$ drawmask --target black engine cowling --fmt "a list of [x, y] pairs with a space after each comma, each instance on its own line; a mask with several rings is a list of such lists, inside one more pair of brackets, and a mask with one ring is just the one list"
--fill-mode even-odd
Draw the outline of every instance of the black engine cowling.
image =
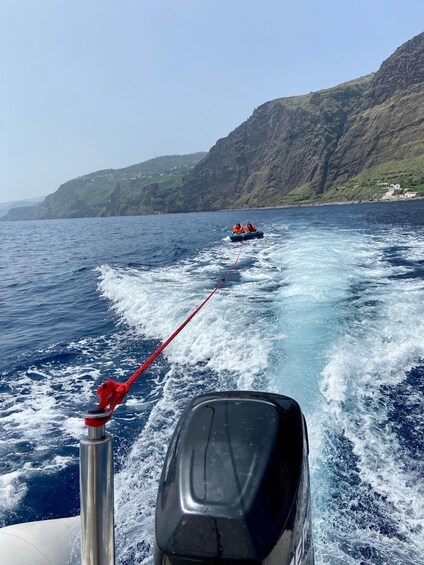
[[192, 565], [199, 563], [228, 563], [241, 562], [247, 564], [312, 565], [314, 561], [311, 531], [307, 433], [305, 420], [298, 404], [290, 398], [274, 394], [258, 392], [223, 392], [202, 395], [192, 400], [181, 416], [168, 450], [159, 486], [156, 510], [156, 533], [155, 564]]

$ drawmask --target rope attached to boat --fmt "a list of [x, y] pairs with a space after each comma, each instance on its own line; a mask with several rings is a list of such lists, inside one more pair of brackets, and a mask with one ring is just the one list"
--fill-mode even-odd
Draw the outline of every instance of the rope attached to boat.
[[241, 252], [242, 242], [236, 259], [226, 274], [218, 283], [212, 291], [207, 297], [187, 318], [168, 339], [159, 346], [156, 350], [130, 377], [126, 382], [122, 383], [109, 379], [99, 386], [96, 393], [99, 398], [98, 408], [107, 410], [107, 415], [105, 418], [85, 418], [85, 424], [92, 427], [97, 427], [105, 424], [112, 417], [114, 409], [121, 403], [128, 392], [131, 386], [161, 353], [167, 346], [182, 330], [219, 289], [224, 284], [235, 268], [238, 262]]

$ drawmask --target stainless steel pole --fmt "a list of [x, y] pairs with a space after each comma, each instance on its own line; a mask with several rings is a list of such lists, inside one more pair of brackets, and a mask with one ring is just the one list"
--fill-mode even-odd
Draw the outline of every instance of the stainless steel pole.
[[[96, 427], [88, 425], [88, 436], [80, 439], [80, 494], [81, 516], [81, 565], [114, 565], [114, 499], [113, 476], [113, 459], [112, 436], [105, 432], [105, 424]], [[104, 419], [107, 415], [104, 410], [95, 408], [83, 416], [90, 419]]]

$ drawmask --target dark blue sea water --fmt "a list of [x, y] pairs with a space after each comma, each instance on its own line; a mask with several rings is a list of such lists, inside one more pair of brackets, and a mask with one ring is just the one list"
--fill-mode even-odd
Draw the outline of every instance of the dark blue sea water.
[[131, 390], [131, 395], [108, 426], [115, 439], [117, 563], [151, 563], [154, 508], [158, 480], [166, 447], [180, 412], [192, 396], [209, 390], [240, 389], [268, 390], [296, 397], [305, 413], [309, 428], [314, 540], [318, 564], [424, 564], [424, 444], [424, 201], [177, 215], [8, 223], [0, 223], [0, 393], [0, 525], [78, 514], [78, 438], [85, 432], [80, 413], [93, 404], [96, 387], [107, 377], [125, 380], [212, 290], [234, 260], [239, 248], [225, 237], [235, 221], [252, 221], [265, 230], [265, 238], [244, 244], [236, 272]]

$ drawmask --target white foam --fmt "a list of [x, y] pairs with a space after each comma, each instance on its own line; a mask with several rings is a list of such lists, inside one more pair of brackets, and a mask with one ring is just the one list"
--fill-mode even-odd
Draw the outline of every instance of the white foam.
[[[40, 351], [40, 356], [47, 359], [37, 365], [22, 369], [14, 374], [10, 386], [11, 392], [3, 395], [0, 411], [0, 419], [2, 426], [2, 439], [0, 445], [0, 455], [2, 456], [4, 473], [0, 478], [4, 487], [2, 500], [6, 502], [0, 513], [18, 508], [27, 491], [27, 483], [31, 478], [56, 473], [77, 461], [78, 453], [78, 443], [84, 428], [83, 420], [80, 414], [93, 400], [103, 361], [115, 353], [113, 339], [109, 344], [109, 349], [105, 352], [101, 337], [99, 341], [87, 340], [70, 343], [67, 351], [77, 353], [82, 359], [87, 358], [87, 363], [82, 365], [59, 363], [55, 360], [56, 349], [52, 347], [45, 351]], [[64, 456], [56, 453], [65, 446], [73, 449], [73, 456]], [[14, 453], [11, 459], [9, 453]]]
[[20, 481], [20, 475], [19, 471], [14, 471], [0, 476], [0, 511], [2, 514], [15, 508], [20, 504], [27, 491], [26, 485]]
[[[233, 285], [230, 278], [226, 287], [218, 292], [168, 347], [163, 353], [170, 362], [179, 365], [205, 363], [207, 368], [217, 372], [226, 371], [237, 375], [241, 386], [250, 387], [255, 376], [261, 373], [267, 366], [271, 343], [266, 331], [267, 324], [262, 315], [268, 306], [260, 307], [260, 301], [267, 301], [267, 297], [258, 283], [267, 279], [267, 274], [254, 266], [242, 274], [247, 278], [242, 285]], [[235, 256], [221, 250], [199, 258], [194, 261], [152, 271], [123, 269], [114, 269], [108, 266], [101, 267], [99, 289], [103, 296], [110, 300], [119, 320], [139, 332], [141, 336], [164, 341], [206, 297], [217, 281], [217, 273], [222, 276]], [[204, 263], [199, 270], [197, 261]]]
[[[384, 498], [388, 507], [392, 505], [395, 510], [390, 517], [396, 521], [397, 530], [414, 545], [422, 544], [422, 533], [424, 526], [424, 490], [420, 476], [416, 476], [406, 461], [403, 447], [389, 420], [389, 407], [385, 403], [381, 386], [396, 386], [405, 378], [407, 373], [419, 360], [424, 358], [424, 319], [422, 307], [417, 309], [419, 302], [411, 302], [411, 285], [406, 283], [402, 286], [398, 282], [396, 292], [386, 297], [385, 303], [379, 307], [379, 318], [366, 321], [367, 337], [364, 341], [362, 326], [356, 334], [354, 327], [336, 346], [322, 374], [322, 391], [327, 400], [333, 425], [342, 431], [352, 445], [358, 460], [360, 478]], [[345, 410], [344, 403], [350, 403], [351, 410]]]
[[[378, 510], [385, 519], [395, 525], [396, 533], [402, 541], [383, 534], [376, 535], [373, 527], [367, 532], [365, 527], [359, 531], [356, 521], [348, 518], [349, 509], [340, 511], [361, 543], [375, 548], [386, 556], [394, 556], [396, 552], [405, 559], [406, 555], [419, 555], [424, 553], [423, 533], [424, 529], [424, 489], [420, 473], [407, 454], [394, 426], [390, 420], [391, 405], [387, 405], [387, 387], [396, 387], [405, 379], [408, 371], [424, 358], [424, 301], [424, 286], [422, 280], [398, 279], [392, 276], [400, 272], [399, 267], [393, 267], [381, 257], [374, 258], [370, 257], [367, 265], [362, 266], [361, 278], [365, 270], [368, 285], [363, 287], [356, 303], [356, 315], [345, 328], [345, 334], [328, 350], [328, 361], [322, 371], [321, 390], [327, 402], [326, 407], [329, 428], [343, 435], [350, 443], [357, 458], [358, 473], [362, 483], [370, 486], [373, 493], [379, 495]], [[409, 257], [410, 241], [403, 251]], [[396, 242], [402, 249], [403, 239], [398, 237]], [[334, 553], [336, 549], [333, 544], [330, 553]], [[345, 530], [338, 535], [348, 535]]]

